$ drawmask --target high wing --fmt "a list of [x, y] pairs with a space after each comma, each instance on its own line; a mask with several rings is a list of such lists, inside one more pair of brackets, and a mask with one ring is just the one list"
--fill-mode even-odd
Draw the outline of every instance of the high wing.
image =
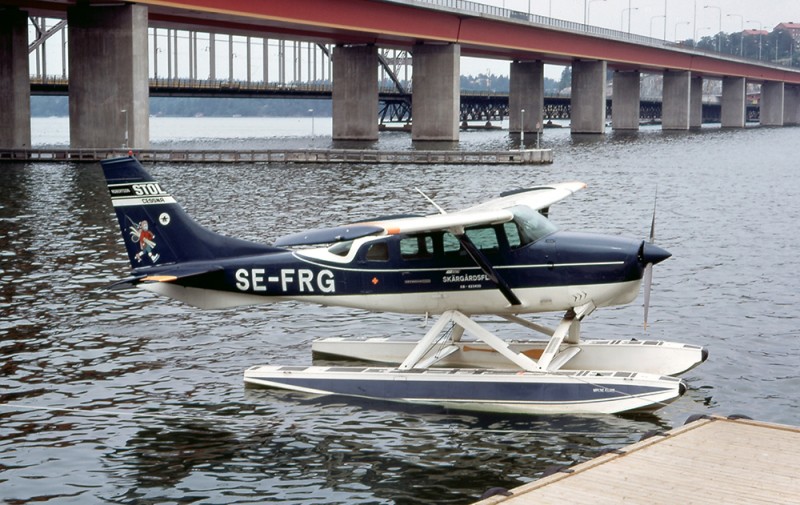
[[587, 185], [582, 182], [575, 181], [535, 187], [502, 193], [500, 197], [483, 203], [465, 210], [465, 212], [478, 210], [501, 209], [505, 209], [519, 205], [524, 205], [536, 210], [542, 211], [548, 208], [552, 205], [580, 190], [585, 189]]
[[357, 224], [318, 229], [310, 230], [281, 237], [274, 242], [275, 247], [281, 247], [307, 245], [324, 244], [352, 240], [362, 237], [384, 233], [384, 228], [368, 223], [357, 223]]
[[504, 223], [513, 219], [513, 212], [503, 209], [472, 210], [467, 210], [444, 214], [438, 214], [426, 216], [371, 222], [370, 224], [381, 227], [387, 235], [408, 234], [441, 230], [462, 230], [466, 227]]
[[373, 221], [363, 222], [350, 225], [308, 231], [279, 238], [274, 245], [283, 247], [297, 245], [305, 245], [331, 243], [373, 235], [386, 235], [409, 234], [441, 230], [450, 231], [457, 235], [462, 235], [464, 227], [500, 224], [510, 221], [515, 217], [509, 209], [518, 205], [524, 205], [539, 211], [549, 208], [553, 204], [586, 187], [584, 182], [568, 182], [544, 186], [540, 186], [503, 193], [497, 198], [470, 208], [450, 213], [408, 217], [390, 218], [379, 218]]

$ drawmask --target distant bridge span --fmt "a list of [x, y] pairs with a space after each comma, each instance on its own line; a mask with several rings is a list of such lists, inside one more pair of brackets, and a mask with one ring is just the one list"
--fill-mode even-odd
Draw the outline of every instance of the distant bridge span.
[[[329, 84], [273, 84], [261, 82], [241, 82], [225, 80], [216, 81], [181, 79], [150, 79], [149, 96], [156, 97], [250, 98], [306, 99], [318, 99], [331, 100], [333, 87]], [[474, 122], [490, 122], [502, 121], [510, 117], [508, 92], [474, 91], [462, 90], [460, 94], [459, 120], [462, 128], [475, 126]], [[379, 112], [379, 123], [385, 127], [387, 123], [411, 123], [411, 93], [400, 93], [395, 87], [379, 89], [379, 99], [383, 105]], [[562, 94], [548, 94], [543, 97], [543, 116], [545, 120], [570, 119], [571, 110], [570, 97]], [[31, 83], [31, 93], [35, 95], [68, 95], [68, 80], [51, 78], [46, 80], [34, 79]], [[662, 118], [662, 103], [660, 98], [640, 99], [639, 119], [643, 121], [653, 121]], [[720, 104], [706, 100], [702, 107], [702, 122], [720, 122]], [[750, 122], [758, 117], [759, 111], [757, 105], [747, 104], [747, 118]], [[608, 98], [606, 117], [610, 116], [614, 104]]]

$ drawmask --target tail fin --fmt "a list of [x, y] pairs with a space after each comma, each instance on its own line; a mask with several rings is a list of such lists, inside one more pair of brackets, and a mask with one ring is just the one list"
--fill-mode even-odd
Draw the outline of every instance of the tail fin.
[[165, 191], [144, 169], [133, 156], [102, 161], [102, 166], [132, 268], [136, 270], [143, 268], [197, 261], [215, 260], [237, 256], [261, 254], [280, 251], [281, 249], [223, 236], [205, 229], [190, 218], [170, 194]]

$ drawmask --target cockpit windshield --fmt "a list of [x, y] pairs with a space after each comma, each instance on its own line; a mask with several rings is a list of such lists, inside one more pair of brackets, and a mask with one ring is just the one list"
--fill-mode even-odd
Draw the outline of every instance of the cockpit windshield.
[[557, 227], [539, 212], [527, 206], [519, 205], [510, 209], [514, 215], [513, 222], [517, 224], [522, 244], [526, 244], [534, 242], [545, 236], [557, 231]]

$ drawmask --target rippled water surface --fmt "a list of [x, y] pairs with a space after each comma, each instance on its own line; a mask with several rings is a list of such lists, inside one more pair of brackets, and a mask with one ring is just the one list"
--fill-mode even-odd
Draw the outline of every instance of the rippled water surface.
[[[221, 233], [267, 242], [286, 233], [390, 213], [433, 211], [412, 188], [420, 187], [446, 209], [456, 209], [521, 186], [578, 179], [590, 187], [553, 208], [550, 217], [563, 228], [646, 237], [657, 191], [657, 242], [675, 255], [656, 268], [650, 328], [643, 334], [641, 302], [595, 312], [582, 326], [587, 338], [651, 338], [706, 345], [711, 359], [686, 375], [691, 390], [680, 400], [648, 417], [480, 416], [431, 408], [325, 399], [242, 386], [242, 370], [251, 365], [273, 363], [310, 364], [310, 341], [321, 336], [423, 335], [421, 318], [291, 304], [205, 312], [140, 291], [107, 291], [102, 288], [127, 274], [128, 264], [98, 164], [3, 164], [0, 191], [0, 495], [7, 503], [470, 503], [492, 486], [512, 487], [534, 479], [554, 465], [568, 465], [638, 440], [645, 431], [677, 427], [692, 413], [743, 414], [766, 421], [800, 425], [798, 270], [800, 191], [795, 160], [800, 128], [726, 130], [711, 128], [699, 132], [671, 134], [648, 128], [634, 135], [570, 136], [567, 130], [546, 130], [543, 144], [556, 150], [552, 166], [154, 165], [147, 167], [198, 221]], [[154, 146], [203, 148], [330, 147], [329, 124], [318, 118], [314, 139], [307, 123], [260, 120], [153, 120]], [[462, 149], [502, 149], [518, 147], [505, 131], [462, 133]], [[62, 120], [36, 120], [39, 144], [65, 144]], [[390, 133], [369, 148], [412, 148], [408, 135]]]

